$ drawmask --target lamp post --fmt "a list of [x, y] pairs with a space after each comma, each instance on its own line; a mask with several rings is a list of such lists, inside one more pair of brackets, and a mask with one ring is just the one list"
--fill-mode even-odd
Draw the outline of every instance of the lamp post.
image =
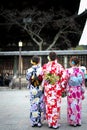
[[18, 45], [19, 47], [19, 89], [21, 89], [21, 74], [22, 64], [21, 51], [23, 45], [22, 41], [19, 41]]

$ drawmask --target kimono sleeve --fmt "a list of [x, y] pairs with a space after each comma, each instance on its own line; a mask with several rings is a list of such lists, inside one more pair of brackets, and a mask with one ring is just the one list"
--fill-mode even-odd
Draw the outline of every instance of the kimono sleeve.
[[26, 72], [26, 80], [28, 80], [29, 81], [31, 77], [32, 69], [28, 69]]
[[62, 73], [61, 78], [61, 84], [62, 88], [66, 88], [66, 87], [68, 80], [68, 76], [66, 71], [62, 66], [61, 68], [61, 75]]

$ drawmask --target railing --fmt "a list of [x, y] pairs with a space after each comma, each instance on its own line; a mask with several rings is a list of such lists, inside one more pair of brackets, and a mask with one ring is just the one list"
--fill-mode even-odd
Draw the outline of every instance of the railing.
[[[84, 55], [87, 55], [87, 50], [54, 50], [57, 54], [58, 55], [82, 55], [80, 54]], [[48, 55], [50, 51], [51, 52], [53, 50], [49, 51], [21, 51], [21, 55], [24, 56], [28, 56], [37, 55], [41, 56], [44, 55]], [[0, 52], [0, 56], [15, 56], [13, 55], [19, 56], [19, 51], [9, 51], [7, 52]]]

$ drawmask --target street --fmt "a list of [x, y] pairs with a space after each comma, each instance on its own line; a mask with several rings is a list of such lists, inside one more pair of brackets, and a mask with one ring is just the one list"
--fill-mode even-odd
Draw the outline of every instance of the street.
[[[0, 87], [0, 130], [31, 130], [29, 129], [34, 130], [34, 129], [38, 130], [38, 128], [39, 127], [34, 128], [36, 127], [32, 127], [30, 126], [29, 117], [29, 90], [27, 88], [23, 88], [20, 90], [16, 88], [15, 89]], [[87, 129], [87, 91], [86, 89], [85, 95], [85, 99], [83, 101], [82, 118], [82, 126], [76, 127], [69, 126], [67, 123], [67, 118], [66, 114], [67, 108], [66, 110], [67, 104], [66, 97], [62, 98], [61, 109], [61, 119], [60, 121], [61, 127], [58, 129], [63, 130], [74, 130], [74, 129], [78, 130]], [[46, 121], [44, 121], [43, 124], [44, 125], [40, 128], [39, 129], [43, 130], [45, 129], [47, 130], [52, 128], [48, 128]]]

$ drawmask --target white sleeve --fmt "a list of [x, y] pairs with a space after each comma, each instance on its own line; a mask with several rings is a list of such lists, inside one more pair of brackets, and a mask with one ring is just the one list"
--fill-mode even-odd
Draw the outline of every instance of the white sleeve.
[[27, 70], [26, 73], [26, 80], [28, 80], [29, 81], [31, 76], [32, 68], [31, 68]]

